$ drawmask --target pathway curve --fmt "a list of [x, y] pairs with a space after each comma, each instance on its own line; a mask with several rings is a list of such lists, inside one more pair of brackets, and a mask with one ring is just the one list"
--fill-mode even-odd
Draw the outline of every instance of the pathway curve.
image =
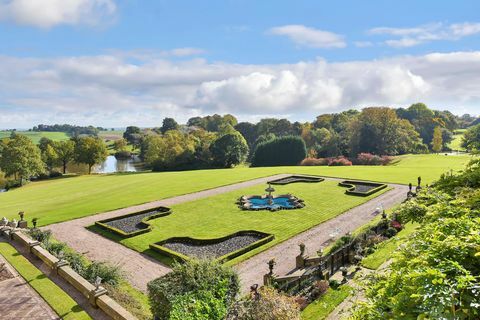
[[340, 236], [353, 231], [358, 228], [367, 223], [375, 217], [374, 212], [380, 202], [386, 210], [401, 203], [405, 198], [408, 191], [408, 187], [403, 185], [397, 185], [391, 184], [392, 189], [377, 197], [338, 216], [316, 226], [256, 255], [249, 259], [239, 264], [235, 268], [239, 273], [244, 293], [253, 284], [263, 284], [263, 275], [268, 272], [267, 262], [274, 257], [277, 263], [274, 271], [276, 274], [283, 275], [295, 269], [295, 258], [299, 253], [299, 249], [298, 245], [303, 242], [306, 246], [306, 255], [315, 255], [322, 245], [330, 239], [330, 235], [336, 227], [340, 230]]
[[0, 264], [5, 263], [6, 268], [14, 277], [6, 280], [0, 281], [0, 318], [7, 320], [28, 320], [32, 319], [45, 320], [61, 319], [59, 317], [43, 299], [30, 286], [0, 254]]
[[[146, 284], [151, 280], [167, 274], [171, 269], [153, 258], [133, 250], [90, 231], [84, 227], [92, 225], [97, 221], [161, 206], [171, 206], [228, 192], [264, 183], [271, 180], [286, 177], [292, 174], [281, 174], [257, 179], [193, 193], [108, 212], [60, 223], [49, 225], [43, 228], [52, 230], [54, 237], [61, 241], [65, 242], [74, 249], [92, 260], [105, 261], [116, 264], [123, 270], [131, 283], [142, 291], [146, 291]], [[385, 209], [387, 209], [402, 202], [408, 190], [408, 186], [398, 185], [390, 185], [393, 189], [369, 201], [338, 216], [258, 254], [235, 267], [240, 274], [243, 290], [248, 290], [249, 286], [255, 283], [262, 284], [263, 274], [268, 271], [267, 262], [274, 256], [277, 262], [276, 273], [283, 274], [293, 269], [295, 265], [295, 256], [298, 252], [298, 244], [302, 242], [315, 252], [321, 244], [327, 241], [334, 227], [338, 227], [343, 234], [352, 231], [374, 218], [372, 213], [381, 201]], [[344, 179], [326, 178], [339, 181]]]
[[168, 273], [171, 269], [150, 256], [140, 253], [108, 239], [86, 229], [97, 221], [124, 215], [126, 214], [154, 208], [161, 206], [169, 207], [178, 204], [208, 197], [260, 184], [263, 184], [270, 180], [277, 179], [292, 175], [290, 174], [280, 174], [225, 186], [147, 203], [130, 207], [98, 214], [65, 222], [49, 225], [41, 229], [50, 229], [56, 239], [66, 243], [75, 250], [83, 254], [91, 260], [102, 261], [106, 261], [118, 265], [125, 273], [132, 285], [141, 290], [146, 292], [146, 284], [151, 280], [162, 276]]

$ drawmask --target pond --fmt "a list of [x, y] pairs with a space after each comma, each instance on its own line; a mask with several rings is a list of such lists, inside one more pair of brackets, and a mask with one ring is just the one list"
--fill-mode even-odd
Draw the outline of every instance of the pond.
[[[99, 165], [94, 166], [91, 173], [98, 173], [102, 174], [122, 172], [137, 172], [145, 170], [142, 162], [138, 156], [134, 156], [128, 159], [117, 159], [112, 155], [107, 157], [106, 161]], [[67, 166], [67, 170], [69, 173], [73, 173], [88, 174], [88, 166], [83, 164], [78, 164], [72, 163]]]

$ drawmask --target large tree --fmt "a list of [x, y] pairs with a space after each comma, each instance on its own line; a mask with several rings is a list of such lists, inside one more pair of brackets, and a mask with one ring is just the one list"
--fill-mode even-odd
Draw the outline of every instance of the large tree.
[[254, 152], [252, 159], [252, 166], [256, 167], [267, 166], [292, 166], [297, 165], [307, 156], [307, 152], [304, 140], [300, 137], [296, 136], [284, 136], [258, 144]]
[[0, 167], [7, 176], [13, 176], [19, 179], [22, 184], [24, 179], [28, 179], [32, 176], [42, 173], [44, 170], [44, 164], [41, 157], [40, 149], [26, 136], [19, 134], [13, 134], [10, 139], [5, 139], [1, 150], [0, 163]]
[[107, 147], [106, 146], [102, 139], [95, 137], [81, 137], [76, 140], [75, 149], [75, 161], [78, 163], [83, 163], [88, 165], [89, 170], [88, 171], [90, 175], [91, 169], [95, 164], [99, 164], [105, 161], [108, 155]]
[[165, 134], [167, 131], [172, 130], [177, 130], [179, 127], [178, 123], [172, 118], [168, 118], [168, 117], [163, 119], [162, 127], [160, 129], [162, 134]]
[[127, 140], [130, 144], [134, 146], [134, 148], [138, 147], [140, 144], [142, 137], [142, 133], [140, 128], [135, 126], [128, 126], [123, 134], [123, 138]]
[[477, 152], [480, 151], [480, 125], [476, 125], [467, 130], [464, 135], [462, 142], [462, 147], [469, 151]]
[[61, 166], [62, 166], [63, 172], [65, 175], [67, 168], [67, 164], [75, 159], [75, 145], [74, 141], [70, 140], [66, 140], [68, 141], [57, 141], [53, 143], [53, 146], [57, 156], [57, 159]]
[[438, 127], [435, 127], [433, 136], [432, 141], [432, 150], [437, 153], [441, 151], [442, 151], [443, 145], [442, 130], [440, 126], [436, 126]]
[[210, 149], [215, 164], [226, 168], [234, 166], [239, 164], [243, 162], [247, 159], [249, 148], [247, 143], [243, 136], [238, 132], [233, 133], [225, 134], [214, 142], [211, 146]]

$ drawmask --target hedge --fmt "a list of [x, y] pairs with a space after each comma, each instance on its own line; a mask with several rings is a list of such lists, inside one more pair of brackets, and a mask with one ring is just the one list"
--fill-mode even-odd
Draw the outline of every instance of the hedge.
[[294, 166], [299, 164], [302, 160], [306, 158], [307, 154], [306, 146], [304, 140], [298, 136], [284, 136], [261, 143], [255, 149], [252, 159], [252, 167], [273, 166]]
[[[364, 197], [369, 196], [383, 189], [387, 188], [387, 184], [376, 183], [372, 182], [354, 181], [343, 181], [339, 183], [339, 186], [348, 188], [345, 193], [349, 195], [364, 196]], [[370, 191], [364, 192], [356, 191], [356, 188], [355, 184], [360, 184], [374, 187], [375, 188], [368, 190]]]

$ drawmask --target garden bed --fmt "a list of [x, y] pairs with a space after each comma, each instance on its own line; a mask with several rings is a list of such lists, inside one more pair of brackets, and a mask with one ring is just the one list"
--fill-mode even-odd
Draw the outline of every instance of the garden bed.
[[211, 239], [197, 239], [186, 237], [173, 237], [150, 245], [151, 249], [176, 260], [185, 261], [192, 258], [201, 259], [214, 259], [218, 261], [223, 262], [230, 260], [273, 240], [273, 235], [261, 232], [248, 230], [250, 231], [241, 231], [221, 238]]
[[293, 175], [287, 177], [274, 180], [268, 182], [269, 184], [278, 185], [284, 185], [292, 183], [314, 183], [323, 182], [325, 179], [321, 177], [316, 176], [298, 175]]
[[368, 196], [373, 194], [383, 189], [387, 188], [387, 184], [359, 181], [352, 181], [349, 180], [345, 181], [339, 182], [339, 186], [346, 187], [348, 188], [345, 193], [349, 195]]
[[171, 214], [171, 209], [164, 207], [158, 207], [158, 208], [146, 210], [125, 215], [118, 217], [103, 220], [95, 222], [96, 225], [102, 227], [102, 228], [119, 235], [123, 237], [130, 237], [138, 235], [147, 232], [151, 231], [151, 225], [146, 221], [161, 217]]

